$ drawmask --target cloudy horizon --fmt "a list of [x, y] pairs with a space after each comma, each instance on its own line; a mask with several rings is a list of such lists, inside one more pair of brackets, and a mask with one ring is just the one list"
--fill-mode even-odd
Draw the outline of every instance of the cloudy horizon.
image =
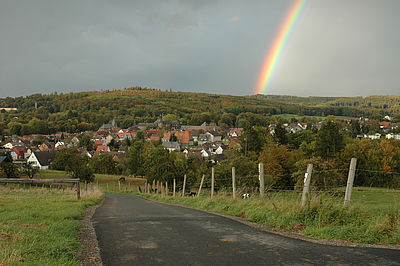
[[[263, 61], [288, 9], [294, 1], [237, 1], [187, 1], [181, 0], [125, 1], [89, 0], [53, 1], [45, 0], [31, 1], [25, 0], [19, 1], [5, 0], [0, 3], [0, 33], [2, 37], [0, 44], [0, 98], [11, 96], [24, 96], [36, 93], [46, 93], [114, 89], [136, 86], [183, 91], [238, 95], [252, 95]], [[395, 26], [400, 24], [400, 17], [396, 14], [400, 7], [400, 1], [392, 0], [377, 1], [371, 0], [309, 0], [297, 22], [279, 61], [269, 89], [265, 93], [304, 96], [344, 96], [399, 95], [400, 78], [398, 74], [400, 35]]]

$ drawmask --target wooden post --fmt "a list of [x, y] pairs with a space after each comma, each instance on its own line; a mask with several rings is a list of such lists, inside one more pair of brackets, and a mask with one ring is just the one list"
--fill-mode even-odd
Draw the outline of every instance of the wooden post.
[[259, 187], [260, 193], [260, 199], [263, 200], [264, 200], [264, 192], [265, 188], [264, 183], [264, 167], [263, 163], [259, 163], [259, 173], [260, 189]]
[[81, 199], [80, 194], [80, 182], [79, 181], [75, 184], [77, 184], [77, 199], [80, 200]]
[[165, 196], [168, 196], [168, 191], [169, 193], [168, 188], [168, 182], [166, 182], [165, 187]]
[[107, 193], [109, 190], [109, 184], [107, 182], [106, 189], [107, 187]]
[[215, 178], [214, 173], [215, 175], [214, 167], [212, 167], [211, 180], [211, 199], [214, 195], [214, 182]]
[[182, 191], [182, 197], [184, 197], [186, 184], [186, 173], [184, 176], [183, 188]]
[[236, 199], [236, 186], [235, 171], [235, 167], [232, 167], [232, 185], [233, 199]]
[[176, 195], [176, 180], [174, 177], [173, 182], [173, 197], [177, 196]]
[[164, 183], [160, 182], [160, 193], [163, 197], [164, 195], [164, 189], [163, 184]]
[[304, 182], [303, 192], [302, 194], [301, 205], [303, 208], [306, 204], [307, 199], [307, 195], [309, 192], [311, 176], [312, 174], [313, 164], [308, 164], [307, 171], [305, 175]]
[[197, 197], [199, 197], [201, 193], [201, 191], [203, 184], [205, 176], [204, 174], [203, 174], [199, 188], [197, 195]]
[[152, 194], [155, 189], [156, 188], [155, 184], [155, 180], [154, 179], [152, 185], [151, 190]]
[[121, 183], [122, 182], [118, 181], [118, 189], [120, 192], [121, 188]]
[[145, 183], [144, 189], [144, 193], [147, 193], [147, 180]]
[[151, 190], [151, 184], [149, 183], [147, 187], [147, 193], [150, 194]]
[[157, 192], [155, 193], [160, 193], [160, 183], [158, 180], [156, 184], [158, 184], [156, 186]]
[[357, 160], [356, 158], [352, 158], [351, 161], [348, 175], [348, 179], [346, 189], [344, 203], [344, 207], [348, 207], [350, 203], [352, 191], [353, 184], [355, 175]]

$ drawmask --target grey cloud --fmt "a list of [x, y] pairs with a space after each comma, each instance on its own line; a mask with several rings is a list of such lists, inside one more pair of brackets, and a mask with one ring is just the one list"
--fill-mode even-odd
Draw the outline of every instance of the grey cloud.
[[[127, 87], [136, 85], [190, 91], [197, 91], [243, 95], [252, 94], [264, 58], [292, 1], [199, 1], [195, 0], [143, 1], [72, 0], [68, 1], [25, 0], [21, 1], [3, 0], [0, 4], [0, 97], [23, 95], [39, 92], [45, 92]], [[399, 77], [397, 73], [399, 58], [398, 50], [400, 39], [396, 27], [400, 21], [397, 15], [400, 6], [400, 2], [394, 1], [353, 0], [349, 1], [309, 0], [283, 52], [268, 93], [304, 95], [361, 95], [385, 93], [398, 94]]]

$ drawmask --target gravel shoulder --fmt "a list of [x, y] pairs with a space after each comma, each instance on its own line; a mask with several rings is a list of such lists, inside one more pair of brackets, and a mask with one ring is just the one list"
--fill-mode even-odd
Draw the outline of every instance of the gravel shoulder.
[[100, 253], [100, 249], [99, 247], [97, 238], [93, 224], [92, 218], [97, 208], [103, 204], [104, 200], [100, 204], [93, 206], [89, 206], [85, 211], [84, 217], [80, 220], [81, 226], [81, 230], [78, 235], [82, 248], [78, 253], [78, 256], [80, 260], [82, 265], [88, 266], [97, 265], [103, 265]]

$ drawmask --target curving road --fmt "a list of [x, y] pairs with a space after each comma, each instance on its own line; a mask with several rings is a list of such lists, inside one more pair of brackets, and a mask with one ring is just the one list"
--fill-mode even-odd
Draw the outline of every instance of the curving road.
[[400, 265], [400, 250], [327, 246], [289, 238], [259, 230], [230, 219], [191, 209], [158, 203], [128, 194], [107, 194], [103, 206], [97, 209], [93, 218], [101, 252], [102, 260], [105, 265], [350, 265]]

